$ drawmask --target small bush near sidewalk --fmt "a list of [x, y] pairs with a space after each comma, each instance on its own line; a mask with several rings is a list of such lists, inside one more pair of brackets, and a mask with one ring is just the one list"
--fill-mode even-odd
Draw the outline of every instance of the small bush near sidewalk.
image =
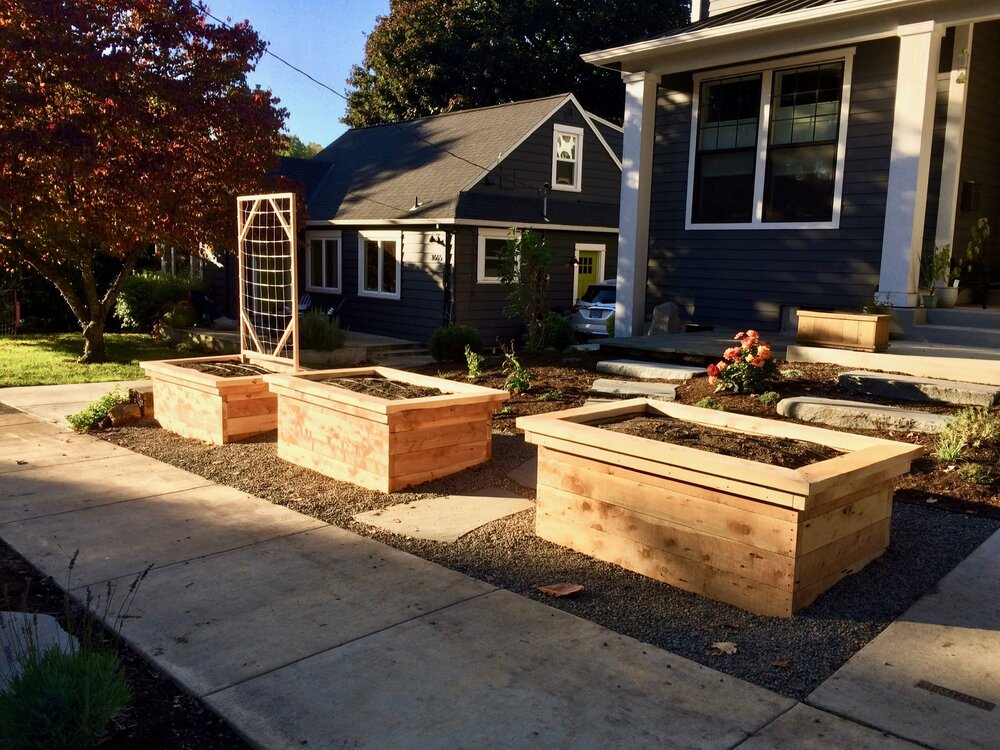
[[182, 302], [187, 301], [191, 288], [204, 289], [203, 282], [165, 273], [148, 271], [131, 276], [126, 282], [116, 302], [115, 314], [126, 328], [143, 332], [151, 331], [155, 323]]
[[322, 351], [332, 351], [343, 347], [347, 335], [340, 327], [336, 317], [332, 321], [325, 312], [318, 310], [310, 310], [299, 317], [299, 339], [301, 348]]
[[463, 360], [466, 346], [476, 353], [481, 349], [481, 336], [478, 330], [470, 326], [459, 324], [450, 324], [439, 328], [432, 334], [428, 347], [430, 354], [437, 362], [448, 361], [459, 362]]
[[77, 413], [67, 416], [67, 420], [72, 427], [79, 432], [85, 432], [97, 429], [108, 416], [109, 411], [114, 407], [129, 402], [129, 396], [117, 387], [103, 396], [102, 396]]

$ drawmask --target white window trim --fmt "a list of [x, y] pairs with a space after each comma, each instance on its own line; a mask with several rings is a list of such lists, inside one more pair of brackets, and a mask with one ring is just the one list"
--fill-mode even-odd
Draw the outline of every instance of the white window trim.
[[580, 243], [575, 243], [574, 255], [575, 259], [572, 288], [573, 297], [571, 301], [574, 305], [578, 298], [576, 294], [579, 278], [579, 266], [580, 252], [599, 252], [597, 282], [605, 281], [606, 254], [606, 245], [602, 244]]
[[[486, 239], [498, 239], [507, 240], [509, 237], [509, 230], [484, 228], [479, 228], [478, 233], [477, 266], [477, 283], [482, 284], [501, 284], [499, 277], [487, 277], [485, 274], [485, 261]], [[516, 231], [514, 236], [519, 239], [522, 232]]]
[[[402, 282], [403, 232], [379, 231], [371, 232], [359, 231], [358, 238], [358, 296], [371, 298], [401, 300]], [[365, 241], [395, 241], [397, 249], [395, 258], [396, 264], [396, 293], [388, 293], [381, 291], [373, 291], [364, 289], [365, 255]], [[380, 288], [383, 276], [383, 263], [384, 255], [380, 251], [378, 276]]]
[[[841, 215], [847, 133], [850, 110], [851, 83], [855, 48], [851, 47], [820, 53], [791, 57], [760, 64], [750, 64], [696, 73], [693, 78], [693, 91], [685, 226], [685, 230], [743, 230], [838, 229]], [[840, 61], [844, 62], [844, 76], [841, 99], [832, 218], [825, 222], [762, 222], [768, 133], [770, 122], [771, 89], [774, 71], [809, 64]], [[702, 81], [758, 72], [762, 75], [761, 102], [757, 147], [752, 221], [748, 223], [693, 223], [692, 219], [700, 89]]]
[[[342, 264], [343, 256], [342, 231], [324, 231], [322, 232], [306, 232], [305, 277], [305, 287], [307, 291], [320, 293], [341, 294], [343, 286]], [[313, 240], [337, 240], [337, 271], [338, 287], [328, 287], [321, 284], [315, 284], [312, 279], [311, 244]], [[326, 256], [324, 252], [323, 261], [323, 275], [322, 280], [326, 280]]]
[[[553, 190], [576, 192], [582, 192], [582, 177], [584, 134], [583, 128], [556, 123], [553, 127], [552, 144], [552, 164], [550, 185]], [[556, 173], [557, 163], [556, 152], [557, 136], [560, 133], [573, 134], [577, 135], [577, 145], [574, 172], [574, 185], [557, 185], [556, 180]]]

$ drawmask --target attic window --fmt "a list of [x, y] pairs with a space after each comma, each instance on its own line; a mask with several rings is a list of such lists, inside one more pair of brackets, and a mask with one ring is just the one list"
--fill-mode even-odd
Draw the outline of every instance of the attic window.
[[582, 165], [583, 129], [571, 126], [555, 124], [553, 134], [553, 157], [551, 187], [555, 190], [562, 190], [580, 192], [582, 183]]

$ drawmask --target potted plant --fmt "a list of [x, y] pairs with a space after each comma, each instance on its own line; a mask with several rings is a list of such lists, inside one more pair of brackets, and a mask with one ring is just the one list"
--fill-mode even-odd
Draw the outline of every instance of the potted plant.
[[930, 263], [931, 267], [930, 273], [934, 279], [931, 288], [931, 295], [936, 301], [936, 305], [945, 308], [954, 307], [958, 294], [958, 274], [961, 270], [962, 264], [953, 262], [951, 244], [945, 244], [934, 248]]

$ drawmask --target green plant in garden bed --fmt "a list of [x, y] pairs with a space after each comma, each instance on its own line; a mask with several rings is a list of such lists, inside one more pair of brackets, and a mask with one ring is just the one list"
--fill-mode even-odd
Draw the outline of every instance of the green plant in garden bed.
[[694, 406], [702, 408], [712, 409], [721, 411], [725, 411], [725, 407], [716, 400], [710, 397], [705, 397], [695, 402]]
[[302, 349], [325, 351], [332, 351], [343, 347], [347, 335], [340, 327], [337, 319], [330, 319], [327, 314], [319, 310], [309, 310], [299, 317], [299, 342]]
[[759, 402], [767, 406], [774, 406], [781, 400], [781, 396], [778, 392], [772, 391], [768, 391], [761, 394], [758, 397]]
[[962, 457], [968, 448], [977, 449], [985, 443], [1000, 441], [1000, 413], [985, 408], [969, 407], [958, 412], [947, 421], [944, 429], [936, 441], [934, 452], [935, 457], [943, 461], [955, 461]]
[[993, 484], [997, 479], [990, 470], [981, 464], [977, 463], [968, 463], [961, 465], [958, 469], [959, 475], [964, 479], [974, 484], [986, 486]]
[[726, 349], [720, 361], [707, 367], [710, 384], [716, 385], [716, 392], [729, 391], [736, 393], [763, 393], [778, 374], [778, 369], [773, 357], [770, 344], [761, 340], [758, 331], [751, 329], [734, 335], [734, 340], [740, 344]]
[[471, 380], [480, 377], [482, 373], [482, 367], [485, 361], [485, 357], [472, 350], [470, 345], [466, 344], [465, 349], [465, 355], [467, 366], [467, 377]]
[[529, 370], [521, 364], [516, 355], [513, 342], [508, 347], [501, 346], [504, 356], [503, 370], [508, 373], [508, 375], [504, 384], [504, 389], [511, 393], [524, 393], [529, 390], [532, 376]]
[[554, 389], [542, 394], [537, 397], [537, 401], [543, 402], [556, 401], [562, 399], [565, 395], [561, 389]]

